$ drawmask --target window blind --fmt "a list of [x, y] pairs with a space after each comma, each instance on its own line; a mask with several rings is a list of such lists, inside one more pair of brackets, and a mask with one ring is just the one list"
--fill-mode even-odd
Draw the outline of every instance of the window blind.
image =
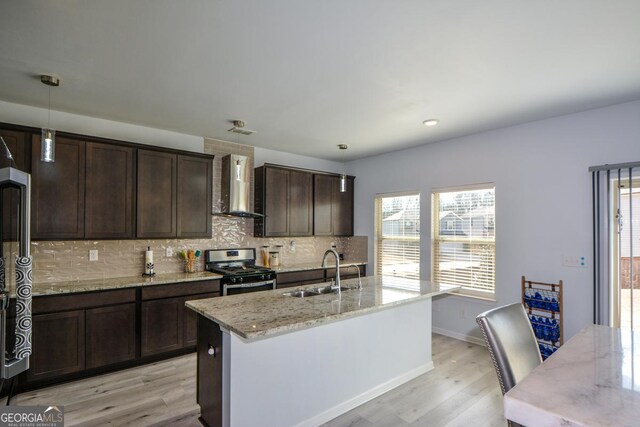
[[486, 185], [434, 191], [432, 195], [432, 279], [437, 282], [460, 285], [467, 294], [482, 296], [492, 296], [495, 292], [495, 188], [492, 183]]
[[376, 251], [375, 256], [376, 274], [383, 275], [419, 279], [420, 275], [420, 195], [415, 193], [409, 194], [404, 193], [391, 195], [380, 195], [376, 197]]

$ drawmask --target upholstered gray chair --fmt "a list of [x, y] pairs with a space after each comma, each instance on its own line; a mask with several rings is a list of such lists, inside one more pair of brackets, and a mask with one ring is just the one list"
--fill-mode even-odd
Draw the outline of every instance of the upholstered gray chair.
[[[542, 363], [542, 360], [534, 333], [525, 310], [521, 303], [515, 303], [487, 311], [478, 315], [476, 319], [485, 341], [493, 362], [503, 395], [526, 376], [537, 366]], [[509, 426], [520, 426], [517, 424], [509, 421]]]

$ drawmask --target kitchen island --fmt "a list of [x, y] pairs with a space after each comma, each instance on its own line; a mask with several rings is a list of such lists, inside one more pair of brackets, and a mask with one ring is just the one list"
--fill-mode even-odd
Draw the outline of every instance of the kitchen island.
[[[436, 295], [455, 292], [459, 287], [424, 281], [375, 276], [362, 278], [363, 288], [343, 291], [340, 296], [331, 293], [301, 298], [283, 295], [283, 289], [186, 302], [187, 306], [198, 313], [198, 402], [201, 407], [201, 420], [211, 426], [313, 426], [327, 421], [432, 369], [431, 348], [431, 298]], [[358, 279], [342, 281], [343, 286], [354, 288]]]

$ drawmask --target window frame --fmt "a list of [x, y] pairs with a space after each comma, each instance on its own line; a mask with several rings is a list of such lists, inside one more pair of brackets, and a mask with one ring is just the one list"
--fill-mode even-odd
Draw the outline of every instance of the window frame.
[[[456, 295], [492, 301], [496, 301], [496, 274], [497, 270], [496, 255], [496, 186], [494, 182], [483, 183], [440, 188], [434, 188], [431, 192], [431, 277], [433, 281], [437, 281], [436, 275], [438, 251], [437, 248], [440, 242], [457, 243], [455, 242], [473, 245], [490, 245], [493, 249], [493, 277], [492, 290], [483, 290], [473, 286], [463, 287]], [[439, 232], [440, 227], [439, 194], [446, 193], [461, 192], [479, 190], [489, 190], [493, 188], [494, 196], [493, 207], [494, 211], [493, 220], [493, 239], [483, 238], [455, 237], [440, 237]]]
[[[382, 234], [382, 214], [381, 209], [382, 199], [387, 198], [411, 196], [418, 196], [419, 200], [419, 206], [418, 213], [421, 218], [422, 202], [420, 190], [406, 190], [408, 191], [403, 191], [383, 193], [376, 194], [374, 200], [374, 274], [378, 275], [382, 273], [378, 272], [381, 268], [380, 251], [379, 247], [384, 240], [388, 240], [390, 238], [384, 238]], [[421, 253], [421, 247], [422, 231], [415, 237], [407, 236], [400, 239], [396, 237], [390, 240], [398, 240], [413, 241], [417, 242], [418, 254], [418, 261], [419, 265], [418, 270], [418, 279], [420, 279]], [[396, 276], [399, 277], [408, 277], [406, 276]]]

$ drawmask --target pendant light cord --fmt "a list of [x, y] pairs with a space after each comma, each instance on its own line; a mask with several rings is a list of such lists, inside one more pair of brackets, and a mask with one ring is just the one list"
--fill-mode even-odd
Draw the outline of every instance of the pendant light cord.
[[48, 120], [47, 129], [51, 129], [50, 124], [51, 103], [51, 87], [49, 84], [48, 89], [49, 89], [48, 104]]

